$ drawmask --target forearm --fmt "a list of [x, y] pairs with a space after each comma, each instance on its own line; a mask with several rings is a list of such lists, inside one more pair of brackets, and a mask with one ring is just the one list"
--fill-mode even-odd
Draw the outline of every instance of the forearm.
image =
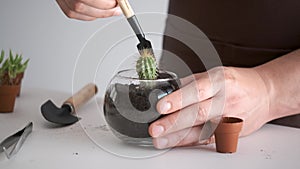
[[270, 99], [269, 120], [277, 119], [278, 118], [296, 114], [300, 114], [300, 49], [295, 51], [274, 60], [262, 65], [255, 68], [265, 82], [269, 95]]

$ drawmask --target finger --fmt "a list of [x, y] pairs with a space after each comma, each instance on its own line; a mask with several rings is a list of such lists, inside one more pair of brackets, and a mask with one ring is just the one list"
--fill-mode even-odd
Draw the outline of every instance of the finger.
[[91, 7], [87, 5], [82, 5], [82, 6], [76, 9], [77, 14], [78, 13], [92, 17], [99, 18], [105, 18], [113, 16], [120, 15], [121, 13], [121, 11], [119, 7], [114, 8], [105, 10], [92, 7]]
[[121, 12], [120, 8], [118, 7], [111, 8], [107, 9], [94, 7], [96, 5], [92, 6], [91, 6], [82, 2], [80, 2], [78, 1], [74, 3], [72, 0], [67, 0], [66, 3], [66, 4], [70, 10], [80, 14], [85, 15], [90, 17], [99, 18], [104, 18], [120, 14]]
[[180, 82], [182, 86], [185, 86], [190, 83], [194, 81], [196, 81], [196, 80], [199, 75], [197, 74], [194, 74], [190, 75], [180, 79]]
[[[114, 8], [118, 5], [116, 0], [81, 0], [79, 1], [85, 4], [98, 9], [102, 9], [105, 10]], [[68, 0], [71, 1], [75, 1], [73, 0]]]
[[214, 137], [210, 137], [209, 139], [204, 140], [200, 140], [201, 131], [202, 127], [201, 126], [197, 126], [195, 127], [194, 127], [182, 130], [175, 133], [170, 134], [163, 137], [155, 138], [153, 140], [153, 144], [156, 148], [161, 149], [169, 148], [174, 147], [186, 146], [203, 145], [210, 144], [214, 142]]
[[123, 13], [120, 7], [118, 6], [112, 9], [113, 11], [113, 16], [118, 16], [122, 14]]
[[183, 109], [163, 117], [152, 123], [149, 128], [149, 134], [153, 137], [159, 137], [188, 128], [202, 124], [206, 122], [211, 113], [211, 111], [210, 113], [212, 100], [211, 98], [200, 103], [194, 104]]
[[211, 83], [209, 79], [206, 75], [202, 75], [197, 81], [193, 81], [180, 89], [166, 96], [160, 100], [157, 104], [157, 111], [162, 114], [167, 114], [171, 113], [188, 106], [207, 99], [213, 96], [214, 94], [211, 89]]
[[88, 21], [96, 19], [97, 18], [81, 14], [74, 11], [69, 8], [65, 1], [61, 1], [57, 0], [57, 2], [64, 13], [64, 14], [70, 18], [81, 20]]

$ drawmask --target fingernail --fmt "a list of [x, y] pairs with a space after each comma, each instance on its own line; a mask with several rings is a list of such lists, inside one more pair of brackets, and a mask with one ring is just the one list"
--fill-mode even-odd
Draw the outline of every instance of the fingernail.
[[166, 148], [168, 144], [168, 139], [164, 138], [160, 138], [156, 140], [158, 141], [155, 143], [157, 143], [156, 147], [160, 149]]
[[164, 131], [164, 127], [159, 125], [158, 126], [154, 126], [152, 130], [152, 135], [153, 137], [157, 137], [163, 133]]
[[166, 102], [162, 104], [160, 104], [159, 111], [161, 114], [166, 114], [171, 108], [171, 103], [170, 102]]
[[114, 16], [115, 14], [117, 16], [122, 14], [122, 11], [118, 6], [114, 12]]

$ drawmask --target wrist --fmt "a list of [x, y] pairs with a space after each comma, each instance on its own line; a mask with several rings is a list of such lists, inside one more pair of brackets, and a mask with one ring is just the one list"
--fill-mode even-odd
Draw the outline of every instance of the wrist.
[[264, 82], [266, 87], [270, 103], [269, 114], [270, 120], [292, 115], [299, 114], [300, 106], [300, 92], [299, 88], [300, 76], [299, 78], [300, 70], [300, 50], [295, 51], [285, 55], [276, 59], [259, 66], [255, 67], [254, 69], [260, 76]]
[[255, 67], [253, 69], [257, 74], [259, 78], [260, 78], [263, 83], [264, 84], [267, 95], [268, 100], [269, 104], [269, 108], [267, 114], [267, 121], [270, 121], [274, 119], [278, 118], [275, 112], [277, 112], [275, 106], [277, 105], [273, 103], [275, 102], [274, 98], [276, 98], [276, 90], [274, 84], [273, 78], [271, 76], [272, 74], [268, 68], [267, 68], [263, 65]]

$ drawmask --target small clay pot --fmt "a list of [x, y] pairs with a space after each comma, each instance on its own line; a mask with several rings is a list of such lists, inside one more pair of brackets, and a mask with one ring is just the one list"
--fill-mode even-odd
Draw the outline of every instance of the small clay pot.
[[15, 84], [20, 85], [17, 96], [19, 97], [21, 92], [22, 80], [24, 76], [24, 72], [17, 74], [16, 81], [18, 82]]
[[0, 113], [7, 113], [12, 112], [14, 111], [15, 101], [16, 98], [18, 93], [20, 90], [20, 85], [3, 85], [1, 86], [0, 87]]
[[16, 85], [20, 85], [20, 87], [18, 89], [18, 95], [16, 96], [20, 96], [21, 90], [22, 80], [24, 76], [24, 72], [17, 74], [17, 75], [12, 81], [12, 83], [11, 81], [9, 77], [8, 72], [5, 72], [3, 77], [2, 78], [2, 84], [7, 85], [13, 83], [12, 84]]
[[243, 124], [243, 120], [239, 118], [231, 117], [222, 117], [214, 133], [215, 135], [216, 148], [217, 152], [224, 153], [232, 153], [236, 152], [238, 143], [239, 134], [242, 128]]

